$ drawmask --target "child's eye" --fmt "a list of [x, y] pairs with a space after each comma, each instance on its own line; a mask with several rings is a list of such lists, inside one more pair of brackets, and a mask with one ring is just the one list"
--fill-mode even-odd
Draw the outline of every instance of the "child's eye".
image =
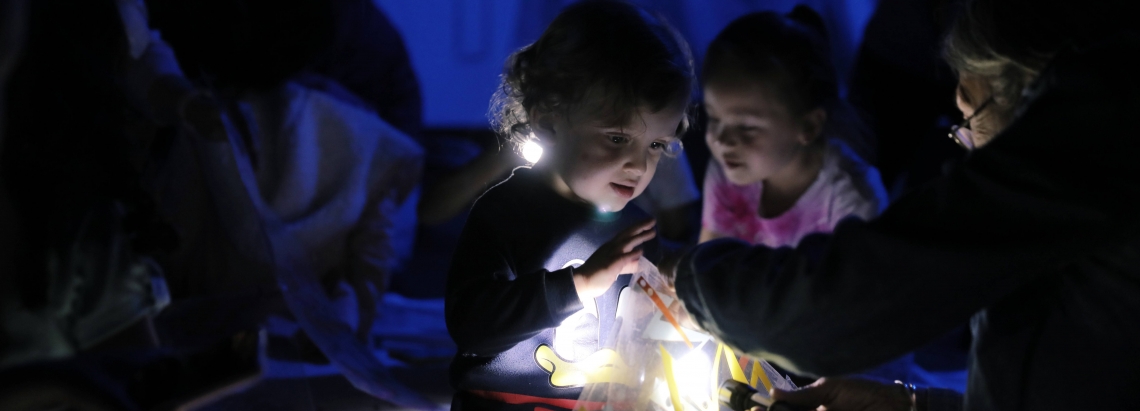
[[627, 143], [631, 140], [628, 136], [620, 135], [609, 135], [607, 136], [612, 143], [617, 144], [623, 144]]

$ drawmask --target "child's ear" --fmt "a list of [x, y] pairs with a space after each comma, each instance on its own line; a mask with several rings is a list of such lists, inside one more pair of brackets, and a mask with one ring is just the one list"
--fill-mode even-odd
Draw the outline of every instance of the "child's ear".
[[822, 136], [827, 119], [827, 113], [825, 109], [821, 107], [812, 110], [805, 114], [802, 121], [803, 131], [800, 136], [800, 141], [804, 146], [809, 145]]
[[555, 114], [548, 110], [543, 110], [536, 108], [532, 108], [528, 113], [529, 126], [540, 142], [547, 144], [555, 144]]

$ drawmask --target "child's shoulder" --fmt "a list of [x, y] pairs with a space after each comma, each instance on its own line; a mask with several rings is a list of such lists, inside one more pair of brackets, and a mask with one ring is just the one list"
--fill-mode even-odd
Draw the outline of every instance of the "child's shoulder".
[[853, 149], [841, 141], [834, 140], [828, 142], [827, 157], [825, 167], [831, 169], [833, 183], [836, 187], [834, 200], [839, 203], [847, 203], [849, 207], [867, 210], [861, 214], [872, 214], [876, 215], [884, 209], [887, 203], [887, 193], [877, 169], [858, 156]]
[[477, 198], [472, 207], [469, 219], [482, 219], [501, 220], [506, 219], [516, 221], [523, 220], [541, 214], [546, 210], [559, 207], [556, 203], [559, 199], [550, 187], [544, 184], [535, 172], [526, 167], [519, 167], [514, 170], [511, 176], [488, 189], [481, 196]]

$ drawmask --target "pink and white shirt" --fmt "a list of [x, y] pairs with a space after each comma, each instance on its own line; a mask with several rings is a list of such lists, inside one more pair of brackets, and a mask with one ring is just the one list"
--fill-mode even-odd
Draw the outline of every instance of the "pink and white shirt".
[[830, 141], [826, 149], [823, 166], [814, 182], [789, 210], [773, 218], [760, 217], [760, 204], [763, 182], [742, 186], [733, 184], [726, 177], [719, 163], [711, 160], [705, 175], [702, 223], [702, 228], [752, 243], [771, 247], [794, 246], [807, 234], [818, 232], [830, 233], [842, 218], [853, 215], [865, 219], [876, 217], [887, 204], [887, 195], [877, 170], [863, 161], [841, 142]]

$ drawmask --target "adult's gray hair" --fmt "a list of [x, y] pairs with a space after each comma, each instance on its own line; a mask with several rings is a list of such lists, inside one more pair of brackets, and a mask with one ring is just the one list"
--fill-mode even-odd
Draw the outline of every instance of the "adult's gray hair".
[[1023, 90], [1031, 84], [1059, 51], [1068, 47], [1082, 47], [1096, 42], [1121, 31], [1135, 29], [1136, 21], [1127, 0], [1088, 0], [1076, 2], [1067, 0], [965, 0], [955, 22], [951, 27], [944, 44], [944, 56], [952, 68], [960, 74], [976, 76], [984, 79], [990, 83], [996, 104], [1008, 108], [1016, 105]]

